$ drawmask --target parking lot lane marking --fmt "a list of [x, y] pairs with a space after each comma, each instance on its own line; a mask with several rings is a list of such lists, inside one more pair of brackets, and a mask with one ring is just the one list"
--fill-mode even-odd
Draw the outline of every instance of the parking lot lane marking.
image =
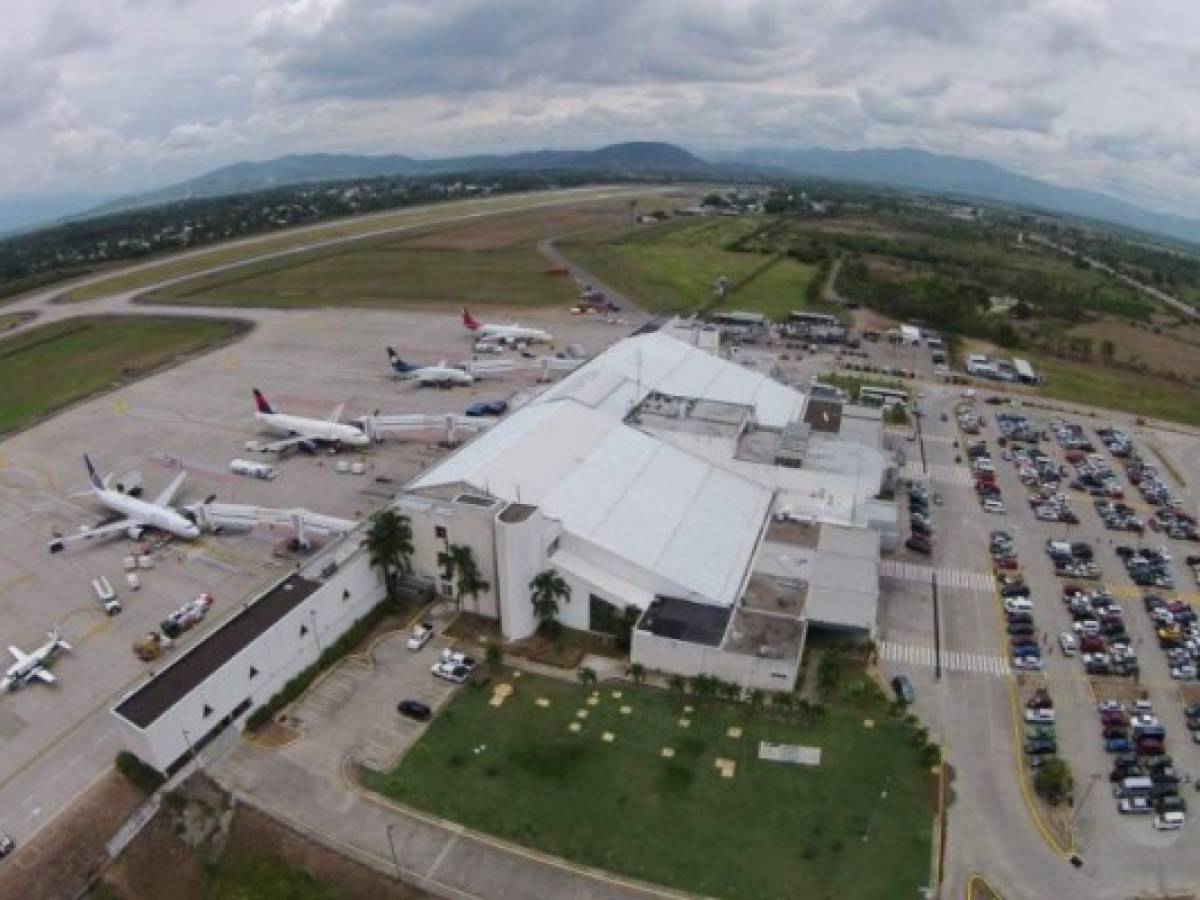
[[436, 877], [437, 872], [445, 859], [456, 844], [461, 836], [461, 832], [453, 832], [427, 872], [425, 878], [427, 883]]

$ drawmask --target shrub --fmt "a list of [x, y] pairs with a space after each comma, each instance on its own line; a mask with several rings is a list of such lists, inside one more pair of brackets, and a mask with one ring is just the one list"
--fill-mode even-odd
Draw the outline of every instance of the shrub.
[[133, 754], [123, 750], [116, 756], [114, 765], [117, 771], [144, 794], [149, 795], [153, 793], [165, 782], [165, 778], [155, 769]]

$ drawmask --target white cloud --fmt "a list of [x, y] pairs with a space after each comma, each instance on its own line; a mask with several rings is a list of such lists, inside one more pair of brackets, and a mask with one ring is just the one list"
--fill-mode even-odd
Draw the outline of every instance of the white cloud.
[[225, 162], [310, 150], [436, 155], [589, 145], [634, 138], [675, 140], [692, 148], [912, 146], [983, 158], [1036, 176], [1118, 192], [1128, 198], [1200, 216], [1200, 111], [1191, 101], [1200, 68], [1200, 6], [1165, 0], [748, 0], [298, 0], [92, 0], [84, 7], [61, 0], [33, 0], [11, 6], [0, 39], [0, 140], [5, 148], [0, 193], [78, 189], [124, 191], [186, 177]]

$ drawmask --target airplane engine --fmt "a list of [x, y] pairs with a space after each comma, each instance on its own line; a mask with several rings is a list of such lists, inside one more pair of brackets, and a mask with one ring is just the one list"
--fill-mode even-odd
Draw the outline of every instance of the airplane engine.
[[127, 536], [132, 540], [138, 540], [142, 535], [144, 530], [141, 526], [133, 525], [126, 529]]

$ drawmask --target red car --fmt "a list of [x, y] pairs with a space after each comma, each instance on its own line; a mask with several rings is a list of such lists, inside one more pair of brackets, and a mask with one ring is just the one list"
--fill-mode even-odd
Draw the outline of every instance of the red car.
[[1128, 716], [1125, 712], [1118, 710], [1108, 710], [1101, 713], [1101, 723], [1106, 726], [1127, 726], [1129, 722]]
[[1094, 636], [1083, 638], [1080, 644], [1081, 651], [1085, 653], [1102, 653], [1105, 649], [1105, 641], [1102, 637]]
[[1018, 569], [1018, 559], [1015, 557], [1002, 557], [994, 560], [996, 568], [1005, 571], [1014, 571]]

